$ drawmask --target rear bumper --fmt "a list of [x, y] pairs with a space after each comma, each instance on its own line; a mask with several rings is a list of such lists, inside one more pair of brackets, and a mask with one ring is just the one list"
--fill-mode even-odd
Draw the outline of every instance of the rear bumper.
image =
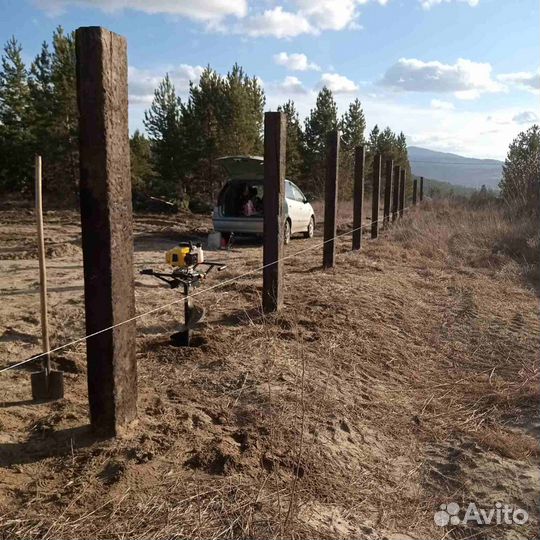
[[229, 218], [221, 217], [213, 217], [213, 226], [215, 231], [222, 232], [232, 232], [242, 234], [246, 234], [263, 235], [263, 221], [262, 217], [248, 217], [244, 218], [240, 217]]

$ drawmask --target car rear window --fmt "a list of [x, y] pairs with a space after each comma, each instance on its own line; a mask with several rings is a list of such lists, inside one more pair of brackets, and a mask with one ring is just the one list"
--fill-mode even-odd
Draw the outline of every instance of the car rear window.
[[251, 200], [252, 210], [251, 215], [262, 215], [263, 195], [264, 188], [262, 182], [257, 180], [247, 181], [229, 181], [222, 190], [218, 198], [218, 206], [220, 206], [223, 215], [229, 217], [236, 217], [245, 216], [245, 206], [247, 201]]

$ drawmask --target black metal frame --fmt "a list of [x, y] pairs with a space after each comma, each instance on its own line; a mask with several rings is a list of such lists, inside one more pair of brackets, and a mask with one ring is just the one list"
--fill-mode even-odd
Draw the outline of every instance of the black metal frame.
[[[171, 273], [157, 272], [152, 269], [142, 269], [139, 274], [153, 276], [169, 285], [170, 289], [175, 289], [182, 285], [185, 299], [184, 304], [184, 326], [182, 330], [171, 335], [171, 340], [175, 345], [182, 346], [189, 346], [191, 340], [192, 328], [195, 323], [192, 322], [193, 312], [193, 302], [189, 295], [191, 288], [198, 287], [211, 270], [216, 267], [219, 272], [226, 268], [226, 264], [219, 262], [211, 262], [209, 261], [196, 264], [186, 268], [176, 268]], [[206, 266], [208, 270], [202, 271], [196, 271], [199, 266]]]

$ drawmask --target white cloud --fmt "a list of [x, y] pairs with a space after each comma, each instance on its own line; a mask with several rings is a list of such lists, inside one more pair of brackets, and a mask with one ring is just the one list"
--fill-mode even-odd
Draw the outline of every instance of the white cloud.
[[228, 16], [244, 17], [247, 13], [247, 0], [34, 0], [38, 7], [54, 15], [64, 12], [70, 6], [78, 6], [96, 8], [109, 12], [126, 9], [131, 9], [150, 14], [158, 13], [184, 16], [199, 21], [210, 22], [218, 20]]
[[317, 29], [324, 30], [341, 30], [349, 26], [358, 17], [357, 6], [358, 2], [354, 0], [296, 0], [295, 3], [299, 6], [301, 13], [308, 18]]
[[287, 94], [306, 94], [308, 91], [303, 85], [301, 81], [297, 77], [293, 76], [286, 76], [282, 82], [279, 86], [280, 90]]
[[498, 75], [497, 79], [502, 82], [511, 84], [534, 93], [540, 93], [540, 70], [536, 72], [517, 72]]
[[[444, 2], [448, 3], [449, 2], [454, 1], [452, 0], [419, 0], [423, 8], [427, 10], [436, 5], [438, 5]], [[469, 6], [474, 7], [478, 5], [479, 4], [479, 0], [456, 0], [459, 2], [464, 2], [468, 4]]]
[[236, 33], [246, 34], [252, 37], [271, 36], [278, 38], [288, 38], [307, 33], [316, 33], [317, 31], [311, 24], [303, 14], [286, 11], [280, 6], [276, 6], [275, 8], [266, 10], [261, 14], [252, 16], [245, 19], [242, 24], [237, 27]]
[[336, 73], [324, 73], [321, 77], [318, 87], [321, 88], [325, 86], [335, 94], [344, 93], [350, 93], [358, 91], [358, 86], [351, 80], [344, 76]]
[[524, 111], [513, 116], [512, 120], [519, 124], [531, 124], [539, 122], [540, 118], [536, 112], [530, 111]]
[[288, 69], [294, 71], [301, 71], [314, 70], [319, 71], [320, 67], [316, 64], [308, 61], [307, 55], [300, 53], [293, 53], [289, 54], [285, 52], [281, 52], [273, 57], [276, 64], [284, 66]]
[[[292, 0], [289, 5], [293, 5], [298, 9], [289, 11], [278, 5], [261, 13], [252, 15], [245, 18], [235, 27], [233, 31], [240, 34], [244, 33], [252, 37], [271, 36], [278, 38], [289, 38], [304, 34], [318, 34], [322, 31], [329, 30], [339, 31], [346, 29], [360, 29], [357, 20], [359, 16], [358, 6], [371, 0]], [[375, 0], [378, 4], [385, 5], [389, 0]]]
[[385, 72], [380, 84], [395, 89], [419, 92], [438, 92], [445, 93], [454, 92], [456, 97], [460, 99], [474, 99], [484, 92], [499, 92], [505, 89], [504, 85], [492, 79], [491, 74], [491, 65], [487, 63], [481, 63], [459, 58], [455, 64], [447, 64], [437, 61], [430, 61], [426, 62], [416, 59], [401, 58]]
[[[272, 36], [278, 38], [290, 38], [303, 34], [317, 34], [325, 30], [359, 29], [358, 18], [358, 6], [371, 1], [384, 6], [389, 0], [288, 0], [286, 9], [281, 5], [276, 5], [263, 11], [255, 8], [248, 15], [248, 0], [33, 0], [36, 5], [51, 15], [63, 14], [70, 6], [96, 8], [109, 13], [126, 9], [130, 9], [150, 14], [164, 14], [182, 16], [205, 23], [207, 30], [226, 33], [230, 32], [251, 37]], [[229, 17], [236, 17], [238, 22], [230, 25]]]
[[454, 94], [455, 97], [461, 100], [465, 100], [470, 101], [478, 99], [481, 95], [481, 91], [476, 89], [472, 89], [470, 90], [456, 91]]
[[431, 108], [439, 110], [452, 110], [455, 108], [453, 103], [450, 102], [437, 99], [432, 99], [430, 103]]
[[131, 66], [128, 69], [128, 80], [129, 98], [130, 104], [149, 104], [152, 102], [154, 91], [164, 77], [166, 73], [168, 73], [178, 95], [185, 96], [189, 88], [189, 81], [197, 83], [204, 69], [202, 66], [193, 66], [185, 64], [158, 72], [141, 69]]

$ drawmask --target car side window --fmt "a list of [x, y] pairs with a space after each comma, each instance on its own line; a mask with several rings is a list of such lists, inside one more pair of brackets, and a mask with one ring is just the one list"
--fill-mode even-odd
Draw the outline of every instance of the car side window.
[[285, 184], [285, 194], [286, 198], [293, 199], [293, 200], [296, 198], [294, 193], [292, 184], [290, 182], [286, 181]]
[[300, 201], [298, 202], [303, 202], [305, 201], [305, 197], [303, 193], [301, 191], [296, 185], [292, 185], [293, 189], [294, 196], [295, 200]]

